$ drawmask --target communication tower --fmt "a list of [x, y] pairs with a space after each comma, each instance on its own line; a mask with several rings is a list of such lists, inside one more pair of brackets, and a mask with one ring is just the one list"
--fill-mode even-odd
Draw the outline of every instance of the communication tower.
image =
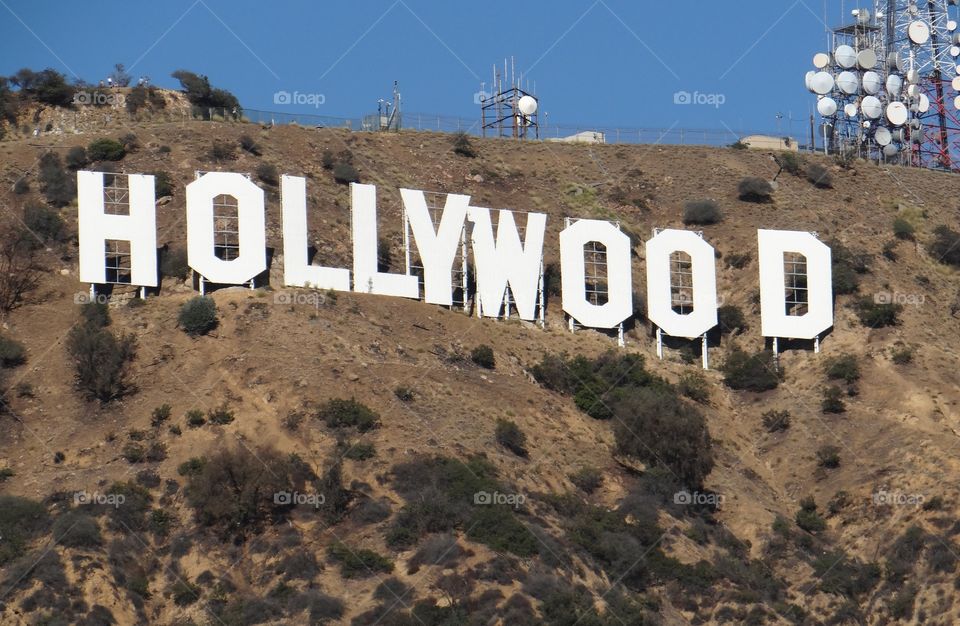
[[[512, 57], [508, 75], [508, 61], [504, 60], [503, 74], [494, 64], [492, 88], [495, 92], [487, 95], [482, 86], [478, 96], [481, 112], [482, 133], [484, 137], [488, 135], [500, 137], [526, 138], [530, 137], [539, 139], [539, 129], [538, 116], [539, 102], [533, 91], [529, 87], [529, 81], [524, 89], [522, 72], [518, 77], [515, 71]], [[509, 83], [505, 82], [509, 74]]]

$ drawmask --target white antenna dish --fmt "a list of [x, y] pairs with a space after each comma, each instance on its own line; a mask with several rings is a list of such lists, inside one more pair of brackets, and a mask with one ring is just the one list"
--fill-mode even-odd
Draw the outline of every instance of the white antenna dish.
[[918, 105], [918, 109], [919, 113], [923, 114], [928, 112], [930, 108], [930, 101], [927, 95], [921, 93], [919, 97]]
[[811, 83], [814, 93], [821, 95], [825, 95], [831, 92], [834, 87], [834, 79], [832, 75], [826, 72], [821, 71], [816, 73], [812, 78]]
[[848, 118], [853, 118], [857, 117], [858, 113], [858, 108], [857, 104], [853, 103], [849, 103], [844, 106], [844, 112]]
[[920, 80], [920, 75], [919, 71], [915, 69], [910, 69], [907, 73], [906, 77], [908, 82], [912, 84], [917, 84]]
[[863, 74], [862, 80], [863, 90], [870, 95], [875, 95], [879, 92], [883, 85], [883, 81], [878, 73], [871, 71], [869, 71]]
[[888, 69], [892, 70], [896, 70], [898, 72], [903, 72], [903, 60], [899, 53], [895, 51], [891, 51], [887, 56], [887, 63]]
[[889, 122], [895, 126], [902, 126], [907, 123], [909, 116], [909, 112], [906, 106], [900, 102], [891, 102], [886, 109], [886, 116]]
[[847, 94], [854, 94], [858, 92], [860, 85], [860, 81], [858, 75], [852, 72], [846, 71], [839, 74], [836, 80], [837, 87], [843, 92]]
[[857, 53], [850, 45], [840, 45], [835, 51], [834, 58], [839, 66], [845, 69], [853, 68], [857, 62]]
[[908, 35], [910, 39], [914, 44], [921, 45], [925, 44], [930, 38], [930, 27], [925, 21], [918, 20], [911, 23], [908, 28]]
[[884, 127], [879, 127], [875, 132], [874, 137], [878, 145], [883, 146], [888, 146], [892, 141], [893, 137], [891, 131]]
[[957, 30], [958, 26], [958, 22], [955, 20], [948, 20], [947, 25], [947, 29], [952, 32], [953, 31]]
[[915, 84], [910, 84], [907, 89], [907, 93], [911, 98], [915, 98], [919, 96], [920, 92], [919, 86]]
[[956, 109], [960, 110], [960, 96], [957, 96], [954, 101], [954, 105]]
[[531, 96], [525, 95], [520, 98], [518, 102], [518, 108], [520, 112], [527, 116], [532, 115], [536, 112], [538, 105], [537, 100]]
[[955, 45], [950, 47], [949, 51], [951, 56], [956, 57], [960, 56], [960, 46]]
[[878, 119], [881, 115], [883, 111], [883, 106], [880, 100], [874, 96], [866, 96], [861, 103], [861, 110], [865, 116], [871, 119]]
[[856, 9], [853, 14], [857, 19], [860, 24], [868, 24], [872, 15], [868, 9]]
[[815, 71], [808, 71], [805, 76], [805, 85], [806, 89], [812, 92], [814, 91], [812, 84], [812, 80], [816, 73]]
[[952, 88], [955, 90], [960, 91], [960, 76], [956, 77], [952, 80]]
[[900, 129], [896, 129], [893, 134], [896, 141], [902, 143], [906, 143], [908, 140], [908, 134], [906, 129], [902, 128]]
[[857, 55], [857, 63], [861, 69], [871, 69], [875, 67], [877, 63], [877, 55], [872, 49], [863, 49]]
[[814, 67], [821, 70], [826, 68], [830, 65], [832, 61], [830, 54], [821, 52], [814, 55], [813, 59], [813, 63]]
[[900, 149], [895, 145], [891, 144], [884, 147], [883, 152], [886, 157], [892, 157], [896, 156]]
[[895, 74], [891, 74], [887, 77], [886, 84], [886, 90], [889, 97], [898, 97], [903, 87], [903, 81], [901, 77]]
[[821, 116], [826, 117], [831, 117], [837, 113], [838, 105], [836, 101], [829, 97], [822, 97], [817, 104], [817, 109]]
[[[862, 124], [863, 128], [868, 129], [872, 126], [871, 122], [869, 121], [864, 121]], [[860, 135], [861, 141], [863, 137], [863, 136], [862, 132]]]

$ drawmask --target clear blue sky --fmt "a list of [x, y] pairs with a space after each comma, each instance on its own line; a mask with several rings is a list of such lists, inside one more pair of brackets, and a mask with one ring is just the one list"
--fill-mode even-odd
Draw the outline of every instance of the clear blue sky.
[[[813, 54], [824, 47], [823, 0], [759, 0], [668, 2], [645, 0], [548, 0], [466, 2], [455, 0], [274, 1], [166, 0], [161, 2], [0, 0], [0, 74], [9, 75], [21, 67], [51, 68], [94, 83], [107, 75], [115, 62], [125, 63], [135, 77], [145, 73], [159, 86], [177, 87], [170, 73], [178, 67], [208, 75], [213, 84], [234, 92], [246, 108], [352, 117], [375, 111], [377, 98], [390, 96], [393, 80], [399, 80], [406, 110], [476, 118], [480, 112], [473, 100], [482, 80], [489, 84], [493, 64], [514, 55], [517, 69], [533, 82], [549, 121], [632, 127], [776, 130], [776, 114], [794, 117], [793, 134], [801, 134], [815, 101], [802, 84]], [[276, 91], [323, 94], [323, 105], [284, 105], [273, 102]], [[682, 91], [723, 95], [723, 105], [676, 105], [673, 94]], [[841, 18], [837, 0], [830, 0], [830, 25]]]

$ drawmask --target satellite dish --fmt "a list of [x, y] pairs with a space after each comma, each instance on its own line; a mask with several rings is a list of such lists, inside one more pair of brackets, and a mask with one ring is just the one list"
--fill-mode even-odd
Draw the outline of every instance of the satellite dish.
[[907, 106], [900, 102], [891, 102], [886, 109], [886, 116], [889, 122], [895, 126], [903, 126], [908, 121], [909, 113]]
[[927, 95], [921, 93], [919, 97], [918, 108], [919, 113], [923, 114], [928, 112], [930, 108], [930, 101]]
[[883, 146], [888, 146], [892, 141], [893, 137], [891, 131], [884, 127], [881, 127], [876, 130], [874, 137], [878, 145]]
[[861, 110], [865, 116], [871, 119], [878, 119], [881, 115], [883, 111], [883, 106], [880, 100], [874, 96], [866, 96], [861, 103]]
[[875, 95], [879, 92], [883, 85], [883, 81], [878, 73], [871, 71], [869, 71], [863, 74], [862, 80], [863, 90], [870, 95]]
[[837, 87], [843, 92], [847, 94], [854, 94], [858, 92], [860, 85], [860, 81], [858, 75], [852, 72], [846, 71], [839, 74], [836, 80]]
[[902, 89], [903, 81], [901, 77], [895, 74], [891, 74], [887, 77], [886, 84], [886, 89], [888, 96], [895, 97], [899, 95]]
[[954, 101], [954, 105], [956, 109], [960, 110], [960, 96], [957, 96]]
[[[869, 129], [872, 125], [870, 121], [863, 121], [862, 125], [864, 129]], [[862, 139], [864, 135], [861, 133], [860, 137]]]
[[807, 90], [813, 92], [812, 80], [816, 73], [815, 71], [808, 71], [805, 76], [805, 86]]
[[918, 119], [914, 119], [910, 121], [910, 126], [914, 131], [918, 131], [920, 130], [922, 126], [922, 122]]
[[920, 76], [919, 71], [915, 69], [912, 69], [907, 72], [906, 76], [908, 82], [912, 84], [916, 84], [920, 82]]
[[858, 112], [858, 108], [856, 104], [852, 103], [849, 103], [844, 106], [844, 112], [848, 118], [853, 118], [857, 117]]
[[883, 152], [886, 157], [893, 157], [897, 155], [900, 149], [896, 146], [891, 144], [892, 145], [887, 145], [883, 148]]
[[860, 24], [865, 24], [869, 23], [871, 15], [870, 11], [867, 9], [854, 9], [852, 12], [853, 15], [857, 17], [857, 19]]
[[813, 64], [815, 68], [820, 69], [824, 69], [828, 67], [831, 63], [832, 59], [829, 53], [817, 53], [813, 58]]
[[911, 23], [908, 28], [908, 36], [912, 42], [918, 45], [924, 45], [930, 38], [930, 27], [925, 21], [918, 20]]
[[900, 128], [902, 129], [896, 129], [893, 134], [896, 141], [901, 142], [899, 143], [904, 143], [908, 141], [908, 134], [906, 129]]
[[816, 73], [811, 79], [811, 86], [815, 94], [825, 95], [831, 92], [834, 87], [834, 79], [832, 75], [826, 72], [822, 71]]
[[908, 86], [907, 90], [907, 94], [912, 98], [918, 97], [920, 93], [919, 86], [914, 84]]
[[853, 68], [857, 62], [857, 53], [850, 45], [841, 45], [835, 50], [834, 57], [839, 66], [845, 69]]
[[947, 25], [947, 29], [952, 32], [953, 31], [957, 30], [958, 26], [958, 22], [955, 20], [948, 20]]
[[949, 51], [951, 56], [956, 57], [960, 56], [960, 46], [951, 46]]
[[817, 104], [817, 109], [821, 116], [828, 117], [835, 115], [838, 109], [838, 105], [836, 101], [829, 97], [821, 97]]
[[952, 80], [952, 89], [960, 91], [960, 76], [956, 77]]
[[888, 53], [887, 60], [887, 65], [889, 70], [895, 70], [899, 72], [903, 72], [903, 60], [899, 53], [895, 51]]
[[875, 67], [877, 63], [877, 57], [875, 52], [870, 49], [863, 49], [857, 55], [857, 63], [861, 69], [871, 69]]
[[525, 95], [519, 99], [517, 106], [521, 113], [527, 116], [532, 115], [537, 111], [538, 104], [536, 99], [529, 95]]

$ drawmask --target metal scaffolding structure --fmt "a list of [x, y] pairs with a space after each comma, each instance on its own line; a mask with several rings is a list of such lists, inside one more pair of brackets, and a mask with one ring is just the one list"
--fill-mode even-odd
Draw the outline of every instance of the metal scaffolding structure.
[[830, 50], [814, 56], [815, 71], [807, 72], [807, 88], [818, 96], [817, 109], [822, 121], [820, 128], [825, 150], [830, 153], [853, 154], [878, 161], [953, 171], [960, 170], [960, 134], [958, 62], [960, 55], [958, 0], [868, 0], [863, 7], [851, 11], [852, 21], [832, 30], [829, 35]]

